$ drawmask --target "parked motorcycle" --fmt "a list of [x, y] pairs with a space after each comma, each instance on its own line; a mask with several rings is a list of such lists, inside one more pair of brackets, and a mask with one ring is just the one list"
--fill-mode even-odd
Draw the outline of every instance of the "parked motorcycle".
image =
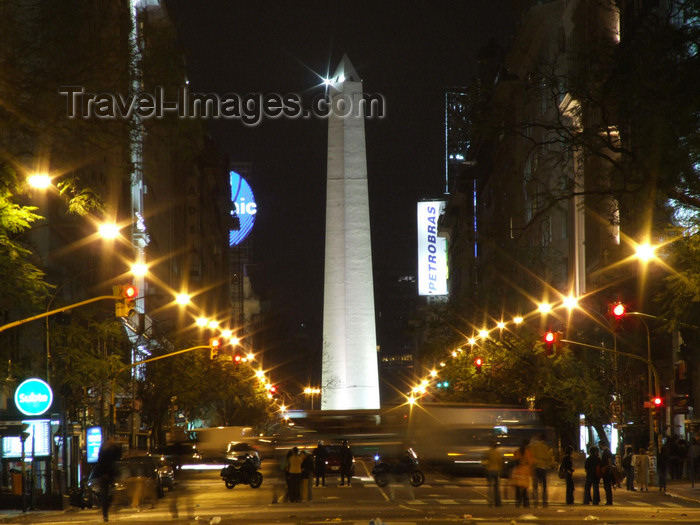
[[376, 484], [380, 487], [385, 487], [393, 480], [402, 480], [407, 478], [412, 486], [417, 487], [423, 484], [425, 480], [425, 476], [418, 466], [419, 462], [418, 457], [414, 451], [409, 448], [399, 460], [393, 461], [383, 460], [379, 456], [375, 456], [375, 463], [372, 474]]
[[238, 484], [244, 484], [248, 485], [252, 488], [259, 488], [263, 481], [263, 475], [259, 471], [260, 466], [259, 461], [256, 462], [252, 456], [248, 456], [242, 461], [235, 462], [222, 468], [220, 475], [224, 482], [227, 489], [232, 489]]

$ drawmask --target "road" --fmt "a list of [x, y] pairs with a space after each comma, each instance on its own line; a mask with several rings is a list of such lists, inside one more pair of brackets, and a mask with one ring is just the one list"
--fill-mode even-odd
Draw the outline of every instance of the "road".
[[[154, 525], [160, 523], [314, 524], [318, 523], [365, 524], [378, 517], [383, 524], [410, 525], [429, 522], [433, 524], [506, 523], [578, 523], [586, 521], [600, 521], [608, 523], [700, 523], [700, 504], [653, 491], [642, 493], [616, 489], [614, 506], [584, 506], [580, 504], [582, 496], [582, 479], [577, 483], [576, 498], [579, 503], [573, 507], [564, 505], [564, 485], [554, 474], [549, 477], [550, 505], [546, 508], [515, 508], [512, 489], [505, 487], [503, 507], [493, 508], [487, 505], [485, 481], [478, 478], [459, 478], [428, 470], [424, 486], [413, 489], [413, 500], [407, 487], [400, 485], [379, 488], [370, 477], [371, 462], [357, 461], [356, 476], [351, 487], [339, 487], [337, 478], [328, 478], [328, 487], [313, 488], [313, 502], [292, 504], [285, 501], [282, 482], [273, 463], [263, 462], [264, 483], [257, 490], [243, 485], [228, 491], [218, 476], [218, 470], [180, 472], [175, 490], [156, 501], [154, 506], [146, 505], [138, 512], [128, 507], [113, 508], [110, 517], [110, 522]], [[95, 524], [102, 522], [100, 509], [72, 509], [61, 512], [35, 512], [4, 518], [5, 523]]]

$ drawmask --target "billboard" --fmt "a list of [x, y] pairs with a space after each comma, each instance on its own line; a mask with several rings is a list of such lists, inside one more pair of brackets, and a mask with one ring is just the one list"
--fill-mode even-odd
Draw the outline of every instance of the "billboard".
[[231, 194], [233, 207], [231, 211], [231, 216], [233, 220], [233, 226], [230, 231], [229, 246], [235, 246], [239, 244], [248, 236], [252, 229], [254, 224], [257, 212], [257, 205], [251, 188], [247, 181], [236, 171], [230, 171]]
[[437, 235], [439, 215], [444, 211], [445, 201], [423, 201], [418, 203], [417, 210], [418, 252], [418, 293], [422, 296], [434, 296], [447, 295], [447, 240]]
[[[24, 454], [26, 458], [33, 457], [43, 457], [50, 456], [51, 452], [51, 431], [50, 420], [23, 420], [22, 423], [28, 424], [27, 431], [29, 435], [24, 442]], [[22, 442], [20, 436], [7, 436], [2, 438], [2, 458], [22, 458]]]

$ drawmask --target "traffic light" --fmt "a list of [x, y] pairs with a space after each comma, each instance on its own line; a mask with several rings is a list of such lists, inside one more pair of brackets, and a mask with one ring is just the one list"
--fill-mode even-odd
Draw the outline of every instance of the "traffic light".
[[217, 337], [212, 337], [214, 338], [210, 338], [209, 342], [210, 352], [210, 357], [212, 360], [217, 358], [221, 345], [221, 339]]
[[621, 321], [626, 314], [626, 309], [627, 311], [626, 305], [618, 301], [610, 305], [610, 312], [613, 318], [617, 321]]
[[476, 373], [481, 373], [481, 369], [482, 367], [483, 361], [481, 357], [477, 357], [474, 361], [475, 369]]
[[113, 295], [116, 297], [115, 302], [115, 315], [118, 317], [128, 317], [133, 313], [135, 306], [135, 302], [138, 295], [138, 289], [132, 284], [125, 285], [113, 285]]
[[652, 398], [652, 402], [654, 406], [654, 408], [659, 408], [663, 406], [663, 400], [662, 398], [657, 396]]
[[242, 356], [240, 354], [236, 354], [234, 358], [235, 363], [238, 364], [242, 361]]
[[560, 332], [550, 330], [544, 333], [543, 339], [545, 346], [545, 356], [551, 356], [556, 350], [557, 346], [560, 340]]

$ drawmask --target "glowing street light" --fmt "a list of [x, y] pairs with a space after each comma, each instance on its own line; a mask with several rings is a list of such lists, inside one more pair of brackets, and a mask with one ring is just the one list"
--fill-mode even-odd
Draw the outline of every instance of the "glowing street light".
[[221, 336], [228, 339], [230, 339], [232, 336], [232, 330], [228, 329], [224, 329], [223, 331], [222, 329]]
[[198, 317], [195, 322], [198, 327], [203, 328], [207, 326], [209, 322], [209, 319], [205, 317]]
[[538, 306], [538, 311], [541, 313], [549, 313], [552, 309], [552, 305], [548, 303], [540, 303]]
[[641, 261], [646, 262], [655, 257], [655, 253], [656, 247], [648, 243], [637, 245], [636, 250], [636, 255]]
[[130, 270], [133, 275], [138, 277], [142, 277], [148, 274], [148, 267], [146, 264], [140, 263], [136, 263], [132, 265]]
[[218, 328], [220, 324], [219, 321], [215, 320], [209, 320], [206, 326], [211, 329], [216, 329]]
[[48, 188], [51, 184], [51, 179], [49, 175], [44, 173], [39, 173], [31, 175], [27, 178], [28, 184], [32, 187], [38, 189], [44, 189]]
[[523, 317], [519, 316], [516, 316], [513, 320], [513, 322], [517, 325], [521, 324], [523, 321], [524, 320]]
[[567, 309], [572, 310], [578, 307], [578, 299], [572, 295], [571, 295], [563, 299], [563, 304]]
[[119, 236], [120, 229], [116, 224], [112, 223], [103, 223], [98, 226], [97, 230], [100, 236], [105, 239], [112, 240]]
[[182, 292], [183, 293], [178, 293], [175, 297], [175, 299], [176, 303], [183, 306], [189, 304], [191, 297], [189, 294]]
[[479, 337], [483, 339], [487, 339], [489, 335], [489, 331], [485, 329], [483, 329], [478, 332]]

